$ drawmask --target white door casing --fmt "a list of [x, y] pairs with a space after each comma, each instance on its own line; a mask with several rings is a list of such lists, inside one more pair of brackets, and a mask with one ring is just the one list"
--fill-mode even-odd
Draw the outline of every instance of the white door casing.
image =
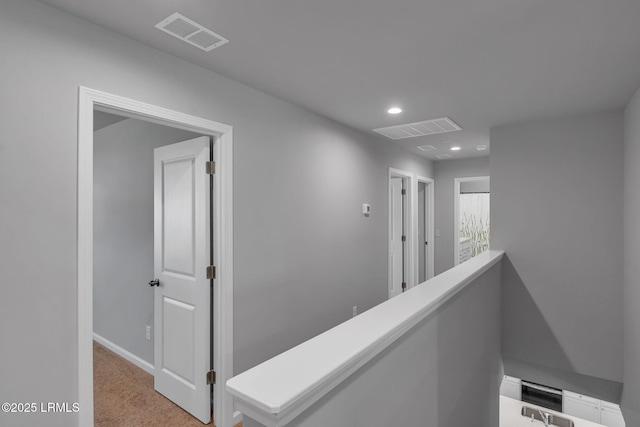
[[220, 427], [232, 427], [240, 421], [240, 413], [234, 412], [232, 400], [224, 388], [225, 383], [233, 374], [233, 128], [225, 124], [85, 87], [78, 87], [78, 219], [77, 231], [78, 349], [78, 401], [81, 408], [77, 425], [83, 427], [93, 426], [93, 216], [93, 114], [95, 109], [212, 136], [215, 141], [213, 150], [216, 161], [216, 170], [214, 184], [214, 244], [213, 263], [216, 267], [216, 276], [213, 301], [214, 327], [213, 361], [216, 372], [216, 382], [214, 386], [214, 406], [216, 425]]
[[[424, 238], [421, 242], [418, 236], [419, 224], [418, 183], [425, 183], [424, 207], [425, 223], [425, 239], [430, 244], [426, 246], [425, 254], [426, 280], [434, 277], [434, 180], [420, 175], [394, 168], [389, 168], [388, 181], [388, 297], [391, 298], [402, 292], [401, 279], [403, 270], [407, 290], [419, 284], [420, 265], [418, 245], [426, 243]], [[402, 254], [401, 238], [403, 234], [400, 221], [404, 218], [404, 260]], [[403, 200], [400, 193], [404, 185], [405, 193]]]
[[[390, 167], [388, 173], [388, 271], [388, 293], [389, 299], [402, 292], [401, 281], [399, 289], [397, 285], [397, 277], [404, 271], [404, 280], [407, 290], [418, 284], [418, 272], [417, 205], [413, 202], [418, 199], [417, 178], [432, 183], [432, 179], [419, 177], [414, 173]], [[393, 206], [400, 207], [402, 211], [395, 213], [395, 218], [404, 219], [404, 258], [401, 263], [400, 256], [393, 255], [398, 251], [394, 247], [398, 243], [395, 239], [397, 235], [401, 238], [402, 234], [393, 234], [393, 225], [394, 219]], [[404, 185], [405, 193], [402, 203], [394, 203], [392, 187], [399, 182]], [[432, 186], [429, 184], [430, 190], [429, 196], [432, 201]], [[395, 195], [399, 197], [399, 191], [395, 190]], [[428, 228], [432, 229], [432, 223]]]
[[211, 192], [209, 177], [206, 173], [206, 162], [210, 160], [209, 136], [190, 140], [154, 149], [154, 276], [160, 281], [154, 289], [154, 359], [155, 365], [154, 388], [205, 424], [210, 422], [211, 412], [211, 388], [206, 381], [206, 374], [210, 369], [211, 334], [210, 323], [210, 282], [206, 273], [211, 261], [211, 249], [210, 234], [211, 212], [210, 208]]
[[426, 200], [426, 184], [418, 181], [418, 187], [417, 208], [418, 206], [417, 220], [418, 224], [416, 228], [417, 234], [417, 246], [418, 260], [417, 265], [418, 269], [417, 278], [418, 278], [417, 282], [422, 284], [426, 279], [428, 270], [427, 261], [427, 254], [426, 219], [426, 209], [427, 205]]
[[[434, 181], [433, 179], [418, 175], [416, 178], [417, 182], [425, 184], [424, 205], [422, 208], [424, 209], [425, 221], [424, 228], [425, 226], [425, 241], [421, 241], [415, 242], [419, 245], [423, 245], [425, 242], [429, 243], [425, 245], [424, 261], [426, 266], [426, 281], [434, 276], [435, 241], [434, 218]], [[415, 200], [420, 199], [416, 193]], [[417, 267], [421, 261], [416, 261]], [[415, 284], [420, 284], [418, 279]], [[418, 213], [415, 220], [418, 221]], [[416, 278], [418, 274], [416, 273]]]
[[425, 266], [424, 271], [424, 280], [426, 281], [428, 278], [433, 277], [433, 273], [430, 268], [429, 257], [430, 247], [433, 247], [434, 243], [429, 237], [429, 225], [430, 217], [429, 213], [430, 207], [428, 195], [429, 185], [425, 185], [423, 197], [424, 198], [423, 203], [422, 209], [424, 213], [423, 224], [422, 223], [423, 231], [423, 240], [418, 243], [423, 247], [423, 251], [421, 263]]
[[403, 188], [403, 179], [398, 177], [392, 177], [389, 181], [389, 273], [390, 277], [389, 286], [389, 298], [399, 295], [402, 291], [402, 284], [405, 277], [404, 241], [402, 240], [403, 234], [404, 211], [403, 207], [404, 203], [402, 192]]

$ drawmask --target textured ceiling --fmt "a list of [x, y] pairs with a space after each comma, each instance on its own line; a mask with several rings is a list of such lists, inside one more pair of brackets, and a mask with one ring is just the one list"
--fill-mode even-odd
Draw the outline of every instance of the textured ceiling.
[[[296, 0], [135, 0], [41, 0], [47, 3], [121, 34], [255, 88], [317, 112], [379, 138], [373, 128], [448, 116], [463, 127], [462, 131], [393, 142], [431, 159], [455, 144], [464, 148], [453, 155], [455, 159], [489, 153], [475, 151], [475, 144], [487, 144], [491, 126], [535, 119], [624, 107], [640, 81], [640, 0]], [[156, 24], [174, 12], [179, 12], [229, 39], [229, 43], [208, 53], [186, 44], [154, 28]], [[385, 110], [393, 104], [403, 107], [404, 113], [391, 117]], [[432, 144], [439, 149], [426, 153], [416, 149], [418, 145]]]

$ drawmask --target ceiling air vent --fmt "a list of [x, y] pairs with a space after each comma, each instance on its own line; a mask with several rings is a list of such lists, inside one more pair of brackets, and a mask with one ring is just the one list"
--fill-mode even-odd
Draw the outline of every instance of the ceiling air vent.
[[155, 27], [181, 40], [208, 52], [229, 42], [227, 39], [178, 13], [175, 13], [170, 16], [159, 23], [155, 25]]
[[415, 137], [458, 131], [462, 129], [460, 126], [448, 118], [440, 118], [414, 123], [404, 124], [374, 129], [372, 130], [393, 140]]
[[427, 151], [431, 151], [436, 150], [436, 147], [432, 145], [424, 145], [416, 147], [421, 150], [426, 152]]
[[439, 159], [447, 159], [452, 158], [452, 155], [448, 154], [442, 154], [435, 156]]

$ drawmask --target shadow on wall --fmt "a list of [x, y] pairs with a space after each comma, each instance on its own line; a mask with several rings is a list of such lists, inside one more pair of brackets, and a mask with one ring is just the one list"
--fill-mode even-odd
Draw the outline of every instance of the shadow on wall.
[[[503, 306], [503, 346], [507, 343], [503, 350], [503, 356], [554, 368], [571, 371], [573, 368], [570, 361], [539, 308], [537, 303], [506, 253], [502, 262], [502, 300], [514, 302]], [[509, 343], [516, 343], [509, 347]]]
[[505, 374], [532, 381], [614, 402], [619, 402], [621, 391], [621, 384], [616, 382], [582, 374], [575, 372], [572, 364], [547, 322], [528, 286], [522, 279], [506, 253], [502, 261], [502, 300], [513, 302], [509, 304], [503, 304], [502, 330], [503, 336], [503, 346], [502, 351]]

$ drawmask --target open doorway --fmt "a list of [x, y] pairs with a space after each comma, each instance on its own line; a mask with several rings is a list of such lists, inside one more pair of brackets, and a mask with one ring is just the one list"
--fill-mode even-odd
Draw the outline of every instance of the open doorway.
[[417, 260], [416, 264], [417, 268], [417, 284], [420, 284], [434, 276], [434, 258], [435, 254], [434, 229], [434, 180], [425, 177], [417, 176], [417, 228]]
[[[188, 131], [101, 111], [94, 111], [94, 273], [93, 279], [94, 347], [94, 422], [96, 426], [119, 425], [137, 425], [136, 420], [145, 420], [149, 424], [160, 424], [169, 419], [184, 425], [197, 425], [211, 420], [211, 397], [204, 396], [200, 405], [203, 409], [198, 412], [192, 403], [185, 402], [158, 386], [158, 373], [167, 369], [178, 370], [163, 363], [164, 368], [156, 369], [162, 357], [163, 318], [153, 315], [164, 311], [162, 306], [155, 306], [155, 295], [170, 285], [167, 280], [155, 287], [148, 286], [150, 280], [161, 276], [154, 271], [155, 256], [154, 245], [158, 245], [154, 227], [154, 170], [156, 166], [153, 155], [160, 150], [167, 150], [184, 141], [201, 138], [209, 153], [210, 138]], [[211, 327], [206, 332], [206, 355], [211, 354]], [[183, 258], [192, 257], [188, 248], [181, 248], [173, 242], [174, 249], [179, 250]], [[210, 247], [201, 250], [209, 264]], [[189, 304], [203, 312], [211, 309], [197, 304]], [[208, 283], [201, 283], [206, 288], [205, 297], [210, 300]], [[182, 207], [188, 209], [190, 202], [183, 199]], [[190, 279], [183, 286], [198, 285]], [[173, 270], [185, 270], [184, 266], [174, 266]], [[141, 371], [127, 365], [125, 361], [137, 366]], [[181, 236], [183, 242], [188, 244], [189, 239]], [[189, 374], [183, 372], [180, 377], [188, 378]], [[181, 156], [191, 163], [190, 156]], [[180, 305], [188, 304], [183, 297]], [[210, 318], [204, 321], [209, 327]], [[190, 179], [184, 183], [189, 187]]]
[[490, 235], [490, 177], [486, 176], [454, 178], [454, 266], [462, 263], [484, 252], [489, 249]]
[[[224, 390], [224, 384], [232, 375], [232, 341], [233, 297], [232, 240], [232, 128], [226, 125], [85, 88], [79, 89], [78, 194], [78, 311], [79, 403], [81, 408], [79, 425], [90, 426], [94, 424], [93, 388], [93, 349], [94, 237], [94, 184], [94, 111], [99, 110], [113, 115], [161, 124], [179, 130], [207, 136], [214, 143], [206, 148], [212, 151], [217, 165], [215, 178], [209, 178], [212, 184], [211, 205], [214, 221], [206, 231], [212, 235], [214, 276], [207, 267], [207, 275], [215, 278], [215, 286], [211, 289], [213, 319], [207, 315], [205, 324], [207, 330], [213, 330], [213, 352], [205, 356], [206, 362], [188, 367], [200, 381], [204, 377], [214, 385], [202, 389], [206, 400], [211, 403], [211, 388], [214, 396], [213, 403], [217, 426], [230, 427], [235, 424], [232, 402]], [[188, 310], [173, 310], [176, 321], [188, 320], [185, 314]], [[212, 363], [215, 374], [209, 372]], [[196, 274], [201, 274], [199, 268]]]
[[415, 216], [413, 212], [413, 174], [408, 172], [390, 168], [388, 179], [388, 247], [389, 258], [388, 263], [388, 298], [395, 297], [414, 285], [413, 276], [412, 261], [415, 238], [413, 231], [413, 224]]
[[388, 297], [391, 298], [433, 277], [434, 273], [434, 258], [435, 254], [434, 235], [434, 180], [405, 171], [389, 167], [388, 185]]

